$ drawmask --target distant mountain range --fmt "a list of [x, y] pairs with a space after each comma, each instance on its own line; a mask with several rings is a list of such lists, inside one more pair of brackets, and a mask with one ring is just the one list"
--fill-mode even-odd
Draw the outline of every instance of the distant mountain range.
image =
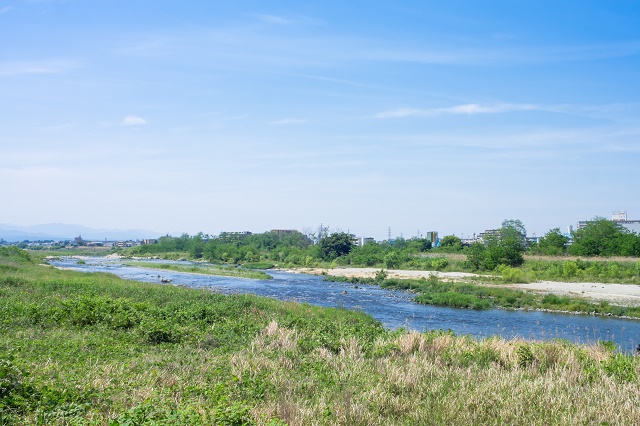
[[157, 238], [163, 234], [154, 231], [135, 229], [122, 230], [112, 229], [97, 229], [79, 225], [54, 223], [28, 226], [23, 226], [4, 224], [0, 224], [0, 239], [10, 242], [46, 240], [72, 240], [76, 237], [81, 236], [85, 240], [103, 241], [106, 240], [136, 240], [150, 238]]

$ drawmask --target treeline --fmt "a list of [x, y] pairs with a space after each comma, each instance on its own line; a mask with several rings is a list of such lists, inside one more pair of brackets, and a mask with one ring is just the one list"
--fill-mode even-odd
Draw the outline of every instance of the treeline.
[[578, 256], [640, 256], [640, 236], [624, 227], [620, 224], [604, 218], [594, 218], [583, 227], [573, 232], [571, 244], [569, 244], [569, 238], [560, 233], [558, 228], [551, 230], [545, 234], [538, 244], [531, 247], [530, 252], [535, 254], [554, 255], [568, 254]]
[[575, 256], [593, 257], [597, 256], [606, 257], [616, 256], [629, 257], [640, 257], [640, 236], [616, 222], [603, 218], [596, 217], [590, 221], [583, 227], [575, 231], [569, 236], [562, 233], [559, 228], [551, 229], [536, 243], [527, 242], [525, 238], [526, 232], [521, 222], [517, 220], [507, 220], [503, 222], [502, 228], [493, 234], [486, 236], [484, 242], [464, 246], [459, 238], [452, 235], [443, 237], [439, 251], [454, 252], [466, 253], [472, 269], [481, 269], [494, 270], [498, 265], [519, 266], [524, 262], [523, 254], [554, 256], [570, 255]]
[[[515, 268], [524, 265], [524, 254], [560, 256], [564, 255], [585, 256], [640, 256], [640, 236], [617, 223], [603, 218], [595, 218], [580, 229], [575, 231], [570, 238], [562, 234], [558, 228], [550, 230], [536, 243], [528, 243], [526, 239], [526, 229], [520, 220], [504, 220], [501, 228], [485, 236], [483, 241], [464, 247], [460, 239], [452, 235], [443, 238], [439, 247], [433, 248], [430, 240], [418, 238], [407, 239], [399, 238], [392, 242], [370, 243], [360, 247], [354, 244], [352, 237], [348, 233], [339, 232], [323, 236], [316, 245], [308, 236], [298, 232], [279, 234], [271, 232], [246, 235], [224, 233], [215, 238], [201, 233], [192, 236], [185, 234], [178, 237], [165, 236], [160, 238], [156, 244], [130, 248], [131, 255], [155, 255], [165, 258], [187, 257], [221, 263], [252, 265], [256, 268], [266, 269], [274, 265], [314, 267], [321, 266], [344, 266], [379, 267], [389, 269], [399, 269], [492, 271], [505, 267]], [[465, 261], [438, 256], [438, 253], [458, 253], [466, 255]]]
[[[187, 254], [191, 258], [223, 263], [242, 264], [260, 264], [265, 269], [269, 262], [288, 265], [295, 265], [312, 267], [332, 262], [337, 265], [378, 266], [393, 269], [405, 264], [418, 254], [431, 250], [431, 241], [424, 239], [396, 239], [393, 244], [372, 242], [361, 247], [353, 244], [352, 238], [349, 234], [340, 232], [325, 236], [315, 245], [310, 238], [299, 232], [280, 235], [270, 232], [260, 234], [242, 235], [228, 234], [213, 238], [200, 234], [192, 236], [184, 234], [179, 237], [164, 236], [159, 239], [157, 244], [134, 247], [128, 251], [133, 255], [158, 255], [162, 257], [181, 257]], [[440, 268], [447, 266], [440, 264]]]

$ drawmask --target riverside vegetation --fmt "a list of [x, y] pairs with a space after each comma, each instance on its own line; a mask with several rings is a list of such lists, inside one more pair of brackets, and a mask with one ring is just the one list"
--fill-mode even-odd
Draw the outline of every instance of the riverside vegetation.
[[262, 279], [272, 279], [271, 276], [263, 272], [244, 268], [228, 267], [217, 265], [206, 265], [202, 264], [196, 265], [166, 264], [161, 264], [149, 262], [124, 262], [125, 265], [147, 268], [173, 271], [191, 273], [197, 273], [209, 275], [239, 278]]
[[[640, 259], [629, 257], [609, 261], [606, 256], [640, 256], [640, 237], [627, 231], [615, 222], [597, 218], [575, 233], [573, 243], [567, 248], [567, 238], [556, 229], [549, 231], [538, 243], [527, 247], [525, 240], [526, 230], [520, 220], [505, 220], [499, 231], [486, 237], [484, 245], [477, 243], [465, 248], [456, 236], [444, 236], [439, 247], [433, 248], [429, 240], [419, 238], [407, 239], [399, 238], [392, 242], [372, 243], [359, 247], [354, 246], [348, 234], [339, 232], [322, 236], [317, 244], [312, 244], [313, 235], [307, 236], [297, 232], [279, 235], [270, 232], [241, 236], [224, 233], [215, 238], [200, 233], [193, 236], [185, 234], [179, 237], [160, 237], [158, 244], [135, 247], [121, 252], [126, 255], [139, 256], [156, 256], [168, 259], [188, 258], [195, 260], [203, 259], [215, 263], [238, 264], [265, 270], [271, 267], [305, 267], [326, 268], [346, 266], [398, 269], [476, 272], [502, 276], [506, 282], [522, 282], [538, 280], [556, 280], [571, 281], [586, 280], [640, 283]], [[533, 260], [533, 255], [546, 255], [546, 259], [538, 256]], [[585, 260], [574, 256], [591, 256]], [[573, 258], [563, 257], [572, 254]]]
[[627, 231], [615, 222], [597, 218], [573, 234], [573, 244], [567, 248], [567, 238], [556, 229], [549, 231], [538, 243], [527, 247], [525, 239], [526, 231], [520, 220], [505, 220], [499, 230], [485, 237], [485, 242], [463, 247], [459, 238], [445, 235], [439, 248], [433, 248], [428, 240], [416, 238], [407, 240], [401, 238], [392, 242], [372, 243], [359, 247], [353, 246], [351, 236], [345, 233], [324, 234], [315, 245], [310, 238], [298, 232], [281, 235], [270, 233], [247, 235], [222, 234], [216, 238], [202, 234], [160, 238], [158, 244], [136, 247], [120, 253], [126, 256], [151, 256], [173, 259], [184, 258], [239, 265], [249, 268], [268, 269], [274, 267], [309, 267], [327, 269], [344, 266], [453, 272], [458, 271], [480, 274], [479, 278], [467, 278], [473, 282], [462, 285], [415, 281], [381, 283], [396, 288], [410, 288], [420, 293], [416, 301], [429, 304], [486, 309], [497, 307], [511, 309], [541, 309], [635, 317], [640, 317], [638, 308], [615, 306], [607, 302], [592, 303], [583, 299], [552, 295], [542, 296], [505, 288], [495, 288], [478, 284], [521, 283], [543, 280], [573, 282], [608, 282], [640, 284], [640, 258], [621, 257], [614, 260], [606, 257], [581, 259], [570, 254], [606, 256], [640, 253], [640, 237]]
[[414, 302], [423, 304], [482, 310], [498, 308], [505, 309], [519, 309], [582, 313], [633, 318], [640, 318], [640, 307], [629, 307], [613, 305], [605, 301], [598, 303], [594, 303], [585, 299], [551, 294], [541, 294], [497, 286], [475, 285], [471, 283], [441, 282], [434, 274], [428, 279], [406, 279], [386, 278], [387, 272], [382, 270], [377, 273], [375, 278], [343, 277], [326, 275], [323, 280], [338, 282], [347, 282], [357, 284], [376, 284], [383, 288], [406, 290], [417, 293]]
[[376, 321], [362, 313], [283, 302], [247, 295], [223, 295], [205, 291], [125, 281], [109, 274], [66, 271], [38, 264], [42, 261], [16, 248], [0, 248], [0, 424], [179, 425], [211, 424], [234, 425], [308, 425], [505, 424], [640, 424], [639, 358], [619, 353], [607, 341], [591, 347], [570, 344], [566, 341], [532, 342], [494, 338], [478, 340], [441, 331], [422, 333], [386, 330]]

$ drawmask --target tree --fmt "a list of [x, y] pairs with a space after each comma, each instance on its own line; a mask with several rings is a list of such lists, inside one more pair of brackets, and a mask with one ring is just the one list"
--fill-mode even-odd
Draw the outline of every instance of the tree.
[[384, 259], [385, 266], [389, 269], [398, 269], [401, 263], [401, 259], [399, 255], [396, 250], [392, 250], [385, 254]]
[[570, 254], [582, 256], [608, 256], [621, 255], [623, 247], [628, 246], [625, 242], [628, 238], [629, 231], [621, 225], [610, 220], [600, 217], [595, 217], [584, 226], [573, 233], [573, 242], [569, 249]]
[[500, 232], [500, 240], [499, 244], [501, 248], [503, 257], [500, 263], [513, 267], [522, 265], [524, 261], [523, 255], [526, 249], [526, 229], [520, 220], [504, 220]]
[[474, 270], [484, 269], [486, 260], [486, 249], [484, 244], [477, 242], [470, 244], [467, 254], [467, 262], [468, 266]]
[[499, 231], [495, 234], [488, 236], [485, 241], [485, 249], [483, 263], [485, 268], [491, 270], [500, 265], [506, 265], [512, 267], [521, 266], [524, 262], [523, 254], [526, 248], [525, 244], [526, 240], [526, 229], [520, 220], [505, 220]]
[[412, 251], [417, 252], [424, 252], [428, 251], [432, 248], [432, 244], [430, 240], [425, 238], [413, 238], [407, 241], [407, 248]]
[[443, 238], [440, 243], [440, 246], [448, 251], [461, 251], [462, 249], [461, 239], [457, 237], [454, 235], [450, 235], [443, 237]]
[[506, 229], [510, 231], [516, 232], [520, 235], [523, 242], [525, 241], [526, 237], [526, 231], [525, 227], [521, 221], [517, 219], [505, 219], [502, 223], [501, 231]]
[[357, 265], [363, 265], [368, 267], [373, 266], [383, 261], [384, 253], [382, 247], [376, 242], [365, 244], [365, 245], [361, 247], [356, 247], [351, 251], [352, 264]]
[[567, 252], [566, 246], [569, 240], [569, 238], [562, 234], [559, 228], [555, 228], [548, 231], [540, 240], [537, 247], [540, 254], [549, 255], [553, 256], [562, 254]]
[[341, 256], [348, 255], [354, 246], [351, 235], [343, 232], [335, 233], [321, 239], [319, 245], [319, 254], [322, 259], [327, 261], [331, 261]]

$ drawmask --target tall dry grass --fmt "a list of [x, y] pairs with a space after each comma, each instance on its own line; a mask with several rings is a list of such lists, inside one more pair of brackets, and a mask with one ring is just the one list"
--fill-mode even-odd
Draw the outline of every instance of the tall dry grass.
[[[615, 355], [604, 347], [580, 347], [561, 342], [529, 342], [518, 340], [507, 341], [496, 338], [481, 341], [444, 334], [438, 335], [407, 333], [388, 341], [378, 340], [369, 357], [355, 339], [345, 341], [337, 354], [319, 348], [307, 361], [295, 352], [295, 332], [278, 327], [272, 323], [255, 341], [250, 352], [236, 354], [232, 360], [234, 374], [265, 376], [275, 385], [274, 397], [250, 410], [256, 421], [277, 417], [292, 425], [326, 424], [349, 425], [437, 424], [540, 424], [640, 424], [640, 390], [637, 381], [606, 372], [603, 366]], [[633, 376], [637, 377], [638, 363], [633, 361]]]

